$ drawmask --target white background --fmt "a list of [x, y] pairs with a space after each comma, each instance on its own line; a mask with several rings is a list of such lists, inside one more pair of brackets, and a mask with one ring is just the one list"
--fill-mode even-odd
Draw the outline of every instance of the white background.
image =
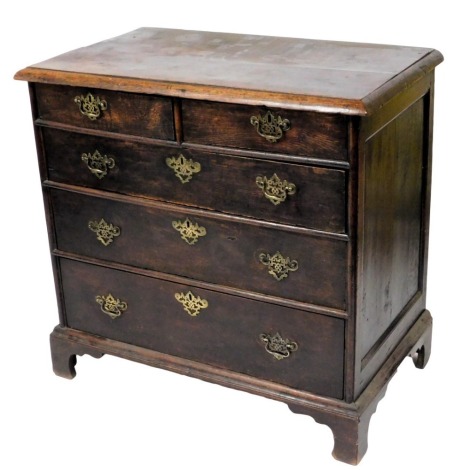
[[69, 381], [56, 377], [51, 370], [48, 335], [57, 322], [57, 314], [26, 83], [11, 79], [17, 70], [55, 55], [144, 26], [153, 26], [433, 47], [442, 52], [447, 60], [438, 67], [436, 78], [434, 164], [428, 294], [428, 305], [435, 319], [433, 355], [425, 371], [416, 370], [408, 358], [400, 368], [371, 421], [368, 452], [362, 462], [361, 469], [434, 468], [468, 468], [468, 418], [466, 378], [469, 370], [466, 346], [469, 342], [468, 271], [468, 179], [469, 167], [468, 66], [469, 26], [460, 1], [332, 1], [325, 2], [263, 1], [210, 2], [205, 0], [156, 2], [138, 0], [103, 2], [85, 0], [64, 2], [19, 0], [4, 2], [0, 12], [1, 251], [0, 330], [0, 468], [5, 470], [28, 469], [145, 469], [194, 467], [207, 469], [331, 469], [348, 468], [330, 457], [333, 439], [330, 430], [307, 417], [292, 414], [284, 404], [107, 356], [99, 360], [79, 357], [76, 380]]

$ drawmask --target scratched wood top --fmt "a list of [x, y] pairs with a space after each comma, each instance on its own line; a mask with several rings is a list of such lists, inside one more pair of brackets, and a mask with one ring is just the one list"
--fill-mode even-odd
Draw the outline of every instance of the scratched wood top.
[[22, 70], [14, 78], [36, 82], [82, 86], [213, 100], [253, 104], [284, 105], [295, 108], [363, 115], [372, 112], [384, 95], [396, 92], [425, 75], [443, 60], [441, 54], [436, 49], [339, 42], [151, 28], [143, 28], [87, 47], [71, 51]]

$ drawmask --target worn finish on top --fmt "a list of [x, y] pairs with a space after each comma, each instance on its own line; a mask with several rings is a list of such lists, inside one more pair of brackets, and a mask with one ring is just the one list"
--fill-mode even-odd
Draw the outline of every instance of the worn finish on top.
[[[373, 109], [377, 91], [381, 94], [416, 80], [443, 60], [440, 53], [432, 49], [245, 35], [150, 28], [142, 28], [130, 33], [61, 55], [18, 72], [15, 78], [36, 82], [74, 85], [79, 81], [81, 86], [94, 86], [98, 83], [105, 88], [140, 92], [153, 93], [255, 104], [274, 104], [282, 100], [290, 102], [292, 107], [305, 108], [354, 114], [366, 114]], [[402, 77], [396, 77], [406, 70]]]

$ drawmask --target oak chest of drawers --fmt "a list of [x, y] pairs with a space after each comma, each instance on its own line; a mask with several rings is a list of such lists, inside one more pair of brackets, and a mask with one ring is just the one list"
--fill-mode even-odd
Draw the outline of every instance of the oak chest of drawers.
[[408, 354], [421, 369], [430, 357], [431, 317], [425, 307], [427, 248], [430, 195], [434, 67], [443, 59], [437, 50], [145, 28], [66, 54], [18, 72], [16, 78], [29, 81], [34, 121], [61, 322], [50, 335], [53, 365], [57, 375], [73, 378], [76, 356], [112, 354], [282, 401], [289, 407], [331, 427], [335, 438], [334, 457], [355, 464], [366, 451], [368, 422], [393, 373]]

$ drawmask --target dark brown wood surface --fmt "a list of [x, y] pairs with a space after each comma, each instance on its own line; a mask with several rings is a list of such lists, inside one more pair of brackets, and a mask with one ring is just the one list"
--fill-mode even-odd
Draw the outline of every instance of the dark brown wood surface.
[[121, 36], [64, 54], [18, 72], [15, 78], [29, 81], [95, 87], [99, 84], [104, 88], [224, 101], [243, 102], [253, 104], [281, 105], [309, 109], [364, 115], [380, 108], [381, 97], [407, 86], [433, 69], [442, 59], [442, 55], [433, 49], [286, 38], [150, 28], [142, 28]]
[[[407, 326], [421, 313], [423, 306], [420, 289], [420, 267], [423, 218], [423, 188], [425, 173], [425, 151], [424, 100], [420, 99], [364, 143], [364, 211], [367, 216], [364, 221], [363, 249], [364, 255], [361, 277], [361, 295], [359, 296], [357, 342], [357, 348], [363, 370], [381, 349], [389, 343], [388, 338], [400, 322]], [[369, 369], [361, 374], [362, 378], [356, 393], [361, 391], [380, 364], [377, 360]], [[420, 309], [413, 308], [419, 300]], [[382, 358], [388, 350], [381, 350]]]
[[[209, 282], [339, 309], [344, 309], [346, 304], [346, 242], [322, 237], [313, 237], [295, 233], [285, 233], [278, 229], [264, 228], [232, 221], [229, 217], [215, 219], [188, 212], [175, 212], [169, 207], [154, 207], [118, 202], [71, 192], [51, 189], [50, 192], [56, 229], [57, 248], [64, 251], [101, 259], [178, 275]], [[278, 281], [268, 272], [268, 267], [260, 262], [259, 257], [262, 252], [273, 255], [278, 251], [285, 257], [298, 261], [298, 270], [289, 273], [288, 278]], [[205, 228], [207, 234], [199, 238], [195, 244], [189, 245], [172, 226], [172, 221], [183, 221], [187, 218]], [[119, 227], [121, 232], [107, 247], [97, 240], [97, 235], [88, 228], [89, 221], [99, 221], [103, 218], [107, 222]]]
[[[161, 200], [228, 213], [238, 214], [281, 223], [287, 223], [330, 232], [344, 233], [346, 209], [346, 171], [236, 157], [187, 148], [148, 145], [127, 141], [69, 132], [44, 127], [42, 131], [48, 162], [48, 180], [132, 195], [147, 196]], [[272, 178], [275, 173], [280, 179], [296, 184], [296, 192], [278, 205], [273, 204], [256, 184], [257, 176]], [[181, 156], [199, 163], [202, 168], [186, 183], [182, 183], [166, 163], [166, 158]], [[101, 180], [92, 174], [81, 157], [84, 152], [93, 154], [97, 149], [101, 155], [112, 157], [115, 164]]]
[[[100, 89], [90, 89], [83, 87], [68, 87], [36, 84], [36, 91], [38, 114], [38, 118], [43, 121], [75, 126], [97, 130], [142, 136], [155, 139], [175, 140], [173, 121], [172, 103], [170, 99], [161, 97], [142, 94], [114, 92]], [[73, 100], [78, 96], [86, 96], [89, 92], [107, 102], [107, 109], [103, 111], [99, 118], [92, 120], [80, 113], [79, 107]]]
[[267, 152], [309, 156], [319, 159], [334, 160], [347, 160], [347, 128], [348, 120], [345, 116], [288, 110], [270, 109], [273, 113], [290, 122], [290, 129], [284, 132], [283, 138], [276, 142], [270, 142], [258, 134], [255, 128], [250, 121], [252, 116], [264, 116], [268, 110], [262, 107], [242, 106], [191, 100], [182, 100], [183, 128], [184, 140], [190, 143], [209, 144], [238, 148], [258, 150]]
[[[342, 398], [344, 321], [308, 313], [193, 288], [187, 285], [171, 283], [67, 260], [61, 260], [62, 275], [65, 297], [65, 312], [68, 326], [105, 337], [188, 359], [199, 361], [257, 377], [271, 380], [300, 389], [337, 398]], [[290, 357], [280, 360], [266, 352], [264, 343], [258, 338], [262, 333], [273, 335], [278, 333], [298, 344], [298, 350], [292, 353]], [[110, 294], [128, 303], [127, 311], [114, 320], [102, 312], [94, 297]], [[208, 306], [195, 317], [190, 316], [175, 298], [175, 294], [188, 291], [208, 301]]]

